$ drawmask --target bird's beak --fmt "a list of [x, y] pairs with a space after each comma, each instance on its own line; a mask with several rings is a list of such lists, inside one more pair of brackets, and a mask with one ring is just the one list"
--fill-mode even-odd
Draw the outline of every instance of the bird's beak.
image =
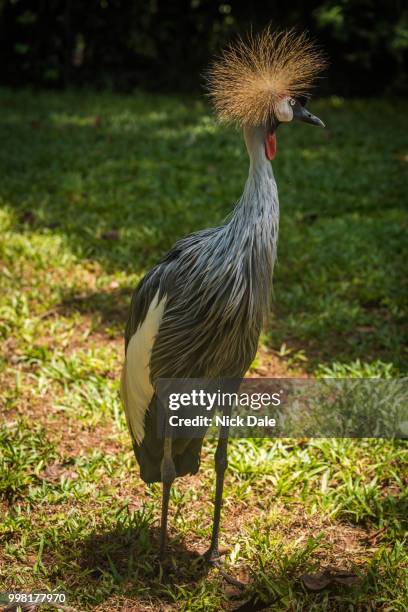
[[305, 122], [316, 126], [325, 127], [325, 124], [316, 116], [312, 114], [303, 107], [298, 101], [293, 108], [293, 119]]

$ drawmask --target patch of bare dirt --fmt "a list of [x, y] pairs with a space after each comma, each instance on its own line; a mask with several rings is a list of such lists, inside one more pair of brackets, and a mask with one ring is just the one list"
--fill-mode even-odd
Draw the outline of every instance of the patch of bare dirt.
[[258, 355], [260, 362], [260, 364], [252, 368], [247, 374], [248, 377], [276, 378], [307, 378], [307, 373], [298, 369], [289, 367], [287, 363], [284, 359], [278, 357], [272, 350], [265, 346], [261, 346], [258, 351]]

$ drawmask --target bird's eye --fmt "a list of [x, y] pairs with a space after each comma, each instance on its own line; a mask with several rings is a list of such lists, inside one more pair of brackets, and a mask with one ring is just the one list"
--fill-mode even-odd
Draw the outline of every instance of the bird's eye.
[[290, 105], [293, 106], [294, 106], [296, 102], [295, 99], [291, 98], [290, 101]]

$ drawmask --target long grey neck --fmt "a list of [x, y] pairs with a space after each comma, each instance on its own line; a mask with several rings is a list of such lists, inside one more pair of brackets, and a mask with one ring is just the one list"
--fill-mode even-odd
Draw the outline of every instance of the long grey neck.
[[265, 130], [262, 128], [244, 128], [244, 135], [250, 161], [249, 173], [243, 193], [234, 211], [231, 221], [240, 222], [247, 224], [256, 224], [267, 219], [273, 223], [277, 230], [279, 219], [279, 209], [277, 188], [270, 162], [266, 158], [264, 147]]
[[245, 142], [250, 160], [250, 165], [249, 176], [254, 175], [265, 174], [273, 177], [271, 166], [270, 162], [266, 159], [264, 144], [266, 133], [265, 127], [245, 127], [243, 131]]
[[245, 128], [244, 134], [250, 160], [249, 173], [244, 190], [227, 226], [231, 247], [233, 251], [229, 256], [235, 256], [246, 262], [243, 266], [249, 276], [255, 300], [258, 300], [259, 306], [265, 316], [269, 309], [269, 303], [271, 292], [273, 270], [276, 257], [279, 223], [279, 206], [277, 188], [270, 163], [266, 157], [264, 147], [265, 130], [261, 128]]
[[276, 253], [279, 223], [279, 205], [277, 188], [270, 162], [266, 158], [264, 147], [265, 130], [261, 128], [244, 128], [244, 135], [250, 161], [249, 173], [244, 190], [231, 218], [230, 224], [235, 232], [238, 242], [242, 236], [247, 244], [251, 233], [251, 239], [249, 240], [257, 251], [264, 250], [268, 258], [272, 273]]

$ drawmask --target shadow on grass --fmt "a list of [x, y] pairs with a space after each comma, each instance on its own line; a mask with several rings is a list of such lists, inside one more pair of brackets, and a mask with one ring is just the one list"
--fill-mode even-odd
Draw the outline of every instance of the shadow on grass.
[[160, 529], [143, 521], [140, 526], [126, 526], [120, 525], [115, 528], [93, 533], [81, 543], [78, 551], [77, 563], [86, 576], [90, 578], [96, 589], [102, 583], [106, 584], [106, 578], [119, 587], [122, 596], [143, 599], [151, 589], [153, 593], [164, 601], [171, 602], [168, 588], [180, 584], [194, 584], [208, 574], [210, 568], [202, 559], [197, 551], [191, 550], [180, 540], [169, 538], [165, 560], [160, 564], [158, 556]]
[[[97, 588], [108, 576], [120, 589], [121, 596], [144, 601], [151, 591], [165, 605], [176, 601], [170, 595], [171, 590], [176, 596], [178, 584], [184, 589], [193, 589], [201, 579], [206, 577], [212, 568], [197, 551], [188, 549], [184, 543], [175, 539], [169, 539], [165, 559], [161, 564], [157, 557], [159, 536], [159, 528], [148, 526], [142, 530], [117, 528], [111, 531], [92, 534], [82, 545], [79, 555], [78, 564]], [[279, 600], [278, 596], [263, 601], [245, 589], [232, 588], [227, 598], [235, 601], [234, 609], [238, 610], [255, 612], [267, 609], [272, 604]]]
[[75, 292], [69, 292], [55, 308], [55, 312], [63, 316], [69, 317], [76, 313], [97, 317], [98, 321], [96, 326], [96, 330], [103, 329], [107, 326], [116, 333], [123, 334], [129, 311], [129, 307], [133, 286], [106, 291], [100, 291], [76, 294]]

